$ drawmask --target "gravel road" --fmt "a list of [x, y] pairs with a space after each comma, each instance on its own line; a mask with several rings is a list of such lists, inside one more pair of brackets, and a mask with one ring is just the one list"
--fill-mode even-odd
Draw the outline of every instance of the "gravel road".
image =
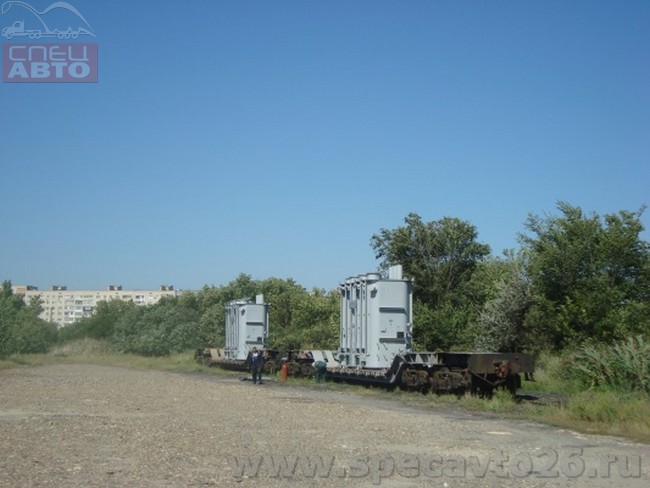
[[406, 406], [396, 401], [369, 398], [355, 393], [269, 383], [259, 386], [236, 378], [180, 374], [91, 365], [62, 365], [42, 367], [26, 367], [0, 371], [0, 487], [103, 487], [270, 486], [356, 487], [365, 486], [404, 487], [434, 486], [439, 487], [650, 487], [650, 446], [611, 437], [584, 435], [530, 423], [508, 421], [486, 415]]

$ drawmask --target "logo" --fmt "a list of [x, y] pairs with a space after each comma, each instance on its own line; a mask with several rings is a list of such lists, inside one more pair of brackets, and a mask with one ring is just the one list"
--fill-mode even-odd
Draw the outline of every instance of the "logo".
[[54, 2], [41, 12], [28, 3], [20, 1], [7, 1], [2, 4], [1, 10], [2, 14], [15, 13], [20, 17], [2, 29], [2, 37], [11, 40], [15, 38], [23, 38], [27, 41], [35, 41], [46, 40], [39, 42], [15, 42], [2, 44], [2, 71], [3, 81], [12, 83], [29, 82], [97, 82], [98, 62], [97, 43], [58, 42], [62, 40], [76, 40], [82, 36], [96, 37], [91, 25], [76, 8], [67, 2]]

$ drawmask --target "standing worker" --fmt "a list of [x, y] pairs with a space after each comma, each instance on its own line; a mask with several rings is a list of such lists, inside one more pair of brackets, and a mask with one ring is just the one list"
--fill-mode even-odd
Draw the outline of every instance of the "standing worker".
[[258, 347], [253, 347], [251, 351], [251, 368], [253, 383], [256, 384], [259, 382], [260, 384], [262, 383], [261, 378], [263, 362], [263, 356], [261, 352], [256, 348]]

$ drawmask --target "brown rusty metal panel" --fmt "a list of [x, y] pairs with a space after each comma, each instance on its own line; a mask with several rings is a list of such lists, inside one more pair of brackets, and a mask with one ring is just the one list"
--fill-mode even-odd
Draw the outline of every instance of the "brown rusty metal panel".
[[470, 372], [474, 374], [492, 374], [496, 373], [500, 376], [504, 376], [508, 374], [530, 373], [534, 372], [534, 363], [531, 355], [520, 353], [469, 353], [467, 359], [468, 359], [467, 366]]

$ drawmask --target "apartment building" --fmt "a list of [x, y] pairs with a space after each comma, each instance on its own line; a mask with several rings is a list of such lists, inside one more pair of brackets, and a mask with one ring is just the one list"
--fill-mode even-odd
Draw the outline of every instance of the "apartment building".
[[116, 299], [133, 302], [137, 305], [143, 306], [155, 304], [164, 296], [178, 296], [172, 285], [163, 285], [157, 290], [124, 290], [121, 285], [109, 285], [106, 290], [68, 290], [66, 286], [60, 285], [53, 285], [50, 290], [39, 290], [35, 287], [27, 285], [12, 286], [15, 295], [22, 296], [25, 302], [29, 303], [32, 298], [36, 297], [40, 298], [43, 310], [39, 317], [44, 320], [54, 323], [61, 327], [74, 323], [82, 318], [91, 316], [98, 302]]

